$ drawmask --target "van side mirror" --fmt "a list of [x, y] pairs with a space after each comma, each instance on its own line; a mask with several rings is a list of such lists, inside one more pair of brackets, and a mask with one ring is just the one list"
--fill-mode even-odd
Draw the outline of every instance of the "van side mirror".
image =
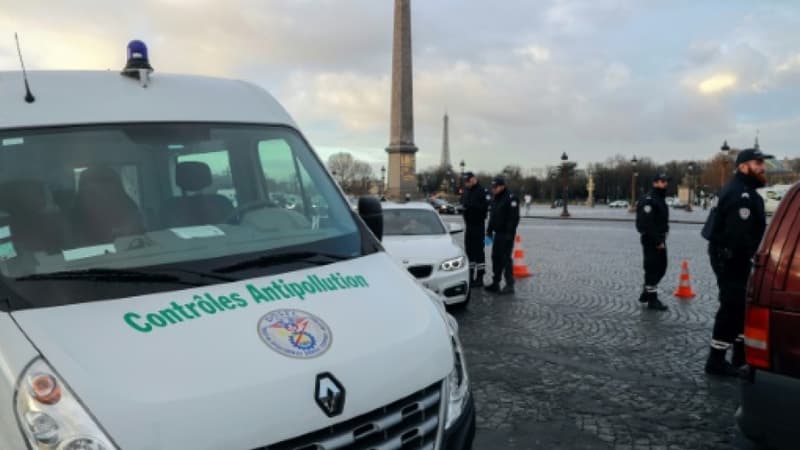
[[382, 240], [383, 234], [383, 221], [382, 206], [379, 200], [373, 197], [366, 197], [360, 197], [358, 201], [358, 213], [367, 226], [379, 240]]
[[464, 230], [463, 226], [460, 224], [451, 222], [450, 224], [449, 222], [449, 233], [452, 234], [462, 233]]

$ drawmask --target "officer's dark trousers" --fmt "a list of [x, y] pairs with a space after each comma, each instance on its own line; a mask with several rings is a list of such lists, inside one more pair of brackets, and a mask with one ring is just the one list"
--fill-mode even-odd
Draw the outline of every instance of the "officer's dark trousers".
[[723, 350], [730, 346], [744, 331], [746, 287], [751, 268], [751, 263], [749, 259], [740, 257], [727, 258], [712, 246], [709, 246], [709, 255], [712, 268], [716, 276], [719, 292], [719, 307], [715, 320], [712, 338], [712, 347]]
[[655, 288], [665, 275], [667, 268], [667, 252], [666, 248], [660, 249], [656, 248], [657, 244], [650, 241], [642, 237], [641, 241], [643, 252], [644, 281], [645, 287]]
[[493, 242], [491, 258], [492, 256], [493, 284], [499, 284], [503, 275], [507, 286], [514, 286], [512, 258], [515, 234], [507, 234], [495, 233], [495, 237]]
[[469, 262], [470, 274], [470, 285], [478, 279], [482, 280], [485, 270], [485, 239], [484, 224], [470, 224], [466, 224], [465, 241], [465, 248], [467, 257]]

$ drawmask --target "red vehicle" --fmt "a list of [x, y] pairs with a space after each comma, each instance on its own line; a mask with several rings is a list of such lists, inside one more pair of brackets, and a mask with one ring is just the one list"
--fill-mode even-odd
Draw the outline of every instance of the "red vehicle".
[[746, 357], [748, 365], [741, 389], [741, 405], [736, 414], [737, 425], [748, 438], [779, 448], [800, 448], [800, 430], [796, 416], [800, 404], [800, 183], [787, 193], [779, 206], [756, 255], [754, 269], [748, 283], [745, 333]]

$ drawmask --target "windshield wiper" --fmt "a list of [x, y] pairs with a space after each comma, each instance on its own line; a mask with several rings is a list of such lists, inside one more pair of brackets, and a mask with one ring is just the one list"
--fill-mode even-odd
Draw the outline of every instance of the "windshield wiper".
[[177, 276], [164, 273], [150, 272], [138, 270], [115, 269], [99, 268], [92, 268], [92, 269], [33, 274], [14, 279], [18, 281], [55, 280], [79, 280], [113, 282], [143, 282], [166, 283], [180, 284], [190, 286], [202, 286], [207, 284], [187, 281]]
[[295, 263], [300, 262], [312, 265], [325, 265], [348, 259], [351, 257], [338, 255], [315, 252], [291, 252], [271, 255], [265, 255], [242, 261], [212, 270], [218, 273], [229, 273], [251, 268], [262, 267], [267, 267], [273, 265]]

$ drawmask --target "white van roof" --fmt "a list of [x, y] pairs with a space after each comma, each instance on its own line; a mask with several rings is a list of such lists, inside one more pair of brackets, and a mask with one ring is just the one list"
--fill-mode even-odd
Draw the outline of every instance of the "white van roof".
[[147, 87], [143, 87], [138, 80], [123, 76], [118, 71], [29, 71], [28, 78], [35, 102], [26, 104], [22, 71], [0, 71], [0, 129], [104, 123], [159, 122], [214, 122], [271, 124], [297, 126], [286, 111], [271, 95], [261, 88], [243, 81], [205, 77], [153, 73]]

